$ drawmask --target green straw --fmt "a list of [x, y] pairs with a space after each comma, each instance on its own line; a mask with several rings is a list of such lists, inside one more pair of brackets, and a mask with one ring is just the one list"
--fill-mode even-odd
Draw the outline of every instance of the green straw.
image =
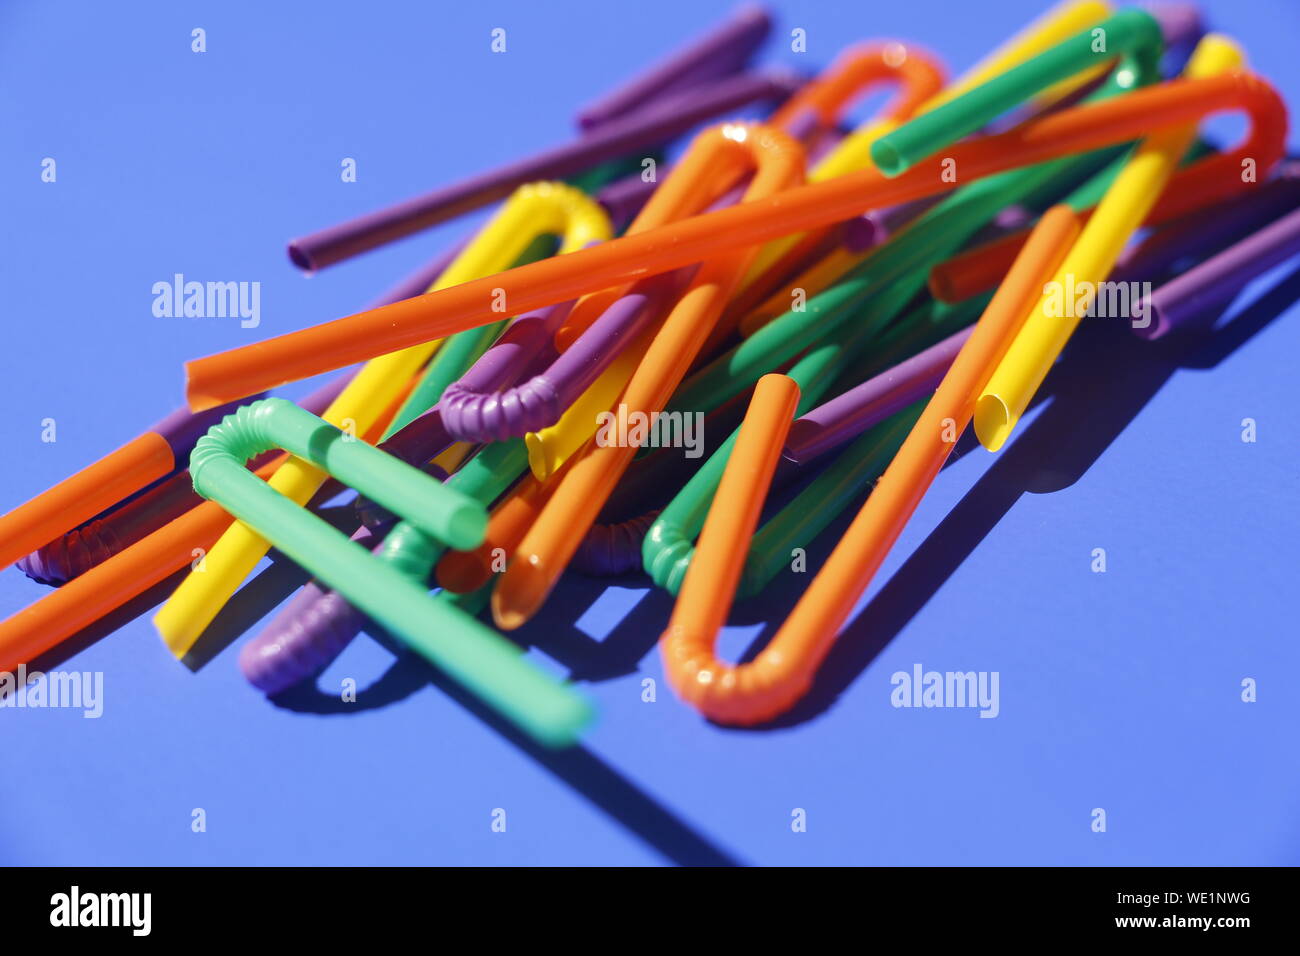
[[1139, 9], [1125, 9], [939, 107], [917, 117], [872, 143], [871, 154], [874, 163], [887, 177], [899, 175], [923, 159], [942, 150], [1053, 85], [1117, 57], [1129, 57], [1137, 74], [1155, 75], [1164, 46], [1159, 24], [1151, 14]]
[[[269, 398], [244, 406], [201, 437], [190, 458], [190, 469], [196, 492], [220, 505], [401, 640], [545, 745], [560, 746], [571, 744], [593, 715], [586, 699], [527, 662], [513, 643], [445, 601], [438, 601], [401, 569], [423, 562], [442, 541], [459, 549], [476, 547], [484, 538], [488, 517], [483, 505], [364, 442], [349, 439], [343, 432], [285, 400]], [[390, 534], [394, 551], [378, 560], [323, 520], [283, 496], [243, 467], [247, 459], [277, 446], [327, 472], [405, 519]]]

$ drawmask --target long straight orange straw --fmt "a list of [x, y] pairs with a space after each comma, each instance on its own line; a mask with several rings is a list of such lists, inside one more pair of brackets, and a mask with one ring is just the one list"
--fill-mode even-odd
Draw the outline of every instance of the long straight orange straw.
[[863, 210], [898, 204], [953, 189], [947, 163], [955, 160], [958, 182], [965, 183], [1002, 171], [1149, 135], [1153, 129], [1189, 123], [1215, 112], [1242, 108], [1250, 114], [1252, 128], [1246, 142], [1234, 151], [1207, 158], [1185, 172], [1181, 188], [1205, 187], [1208, 193], [1240, 174], [1242, 159], [1281, 155], [1285, 137], [1287, 109], [1275, 90], [1265, 81], [1245, 71], [1206, 79], [1172, 81], [1116, 98], [1048, 115], [1001, 134], [961, 143], [890, 180], [873, 168], [797, 188], [575, 252], [187, 363], [190, 407], [200, 409], [499, 319], [492, 307], [503, 292], [516, 313], [577, 298], [590, 292], [711, 259], [719, 254], [840, 221]]
[[[514, 560], [496, 586], [492, 598], [492, 613], [498, 626], [510, 630], [521, 626], [543, 603], [638, 449], [633, 443], [601, 444], [599, 432], [583, 447], [519, 547]], [[757, 250], [750, 247], [712, 258], [703, 265], [659, 329], [620, 398], [620, 407], [651, 417], [662, 410], [697, 355]], [[750, 159], [757, 168], [746, 194], [746, 201], [779, 192], [803, 176], [803, 152], [796, 142], [780, 132], [763, 126], [735, 125], [721, 128], [721, 138], [698, 138], [682, 167], [697, 161], [702, 150], [722, 148]]]
[[768, 374], [759, 380], [704, 524], [661, 645], [666, 671], [676, 691], [700, 710], [721, 721], [732, 716], [730, 704], [764, 696], [769, 670], [780, 670], [782, 662], [773, 658], [734, 668], [718, 661], [713, 647], [728, 614], [749, 552], [749, 546], [801, 394], [797, 383], [786, 375]]
[[[733, 668], [713, 658], [711, 637], [701, 632], [670, 635], [663, 652], [669, 677], [677, 691], [710, 718], [733, 725], [753, 725], [786, 712], [806, 692], [839, 631], [971, 419], [976, 399], [1041, 293], [1043, 283], [1053, 275], [1080, 231], [1079, 221], [1068, 206], [1056, 206], [1043, 217], [935, 393], [853, 523], [774, 638], [752, 662]], [[698, 550], [691, 571], [702, 556]]]

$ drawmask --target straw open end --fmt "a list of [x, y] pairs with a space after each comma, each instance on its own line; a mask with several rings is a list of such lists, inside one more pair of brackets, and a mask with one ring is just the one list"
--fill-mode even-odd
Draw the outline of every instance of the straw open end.
[[298, 240], [293, 240], [287, 246], [287, 252], [292, 263], [310, 276], [318, 270], [316, 264], [304, 248], [300, 245]]
[[977, 436], [984, 447], [991, 452], [999, 450], [1010, 435], [1012, 424], [1010, 410], [999, 396], [992, 394], [984, 394], [977, 402], [974, 418], [974, 424]]
[[491, 603], [493, 618], [497, 626], [503, 630], [510, 631], [517, 629], [528, 622], [544, 602], [550, 591], [550, 576], [546, 573], [539, 555], [533, 554], [514, 560], [493, 592]]
[[907, 166], [902, 156], [887, 140], [882, 138], [875, 141], [872, 145], [870, 151], [872, 160], [878, 169], [886, 176], [891, 178], [899, 175], [906, 170]]

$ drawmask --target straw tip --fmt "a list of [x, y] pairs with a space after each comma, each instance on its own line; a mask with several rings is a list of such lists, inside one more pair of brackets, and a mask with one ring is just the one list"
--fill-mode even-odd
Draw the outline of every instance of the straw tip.
[[309, 276], [315, 274], [318, 266], [309, 253], [303, 246], [300, 240], [292, 240], [287, 245], [287, 254], [293, 264]]
[[520, 556], [510, 565], [492, 594], [491, 609], [494, 622], [502, 630], [513, 631], [527, 623], [545, 601], [550, 589], [550, 577], [546, 572], [539, 555]]
[[898, 149], [889, 141], [888, 137], [882, 137], [871, 144], [870, 152], [872, 160], [880, 172], [891, 178], [899, 175], [906, 170], [906, 163]]
[[984, 447], [991, 452], [999, 450], [1011, 433], [1012, 423], [1010, 410], [1000, 396], [987, 393], [980, 397], [976, 405], [974, 417], [974, 425], [977, 436]]

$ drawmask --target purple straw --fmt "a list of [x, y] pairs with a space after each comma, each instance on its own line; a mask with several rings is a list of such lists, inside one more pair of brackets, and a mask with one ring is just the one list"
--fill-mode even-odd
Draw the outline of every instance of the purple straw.
[[1283, 217], [1161, 286], [1138, 306], [1135, 314], [1148, 317], [1149, 324], [1143, 328], [1133, 328], [1137, 334], [1148, 339], [1157, 339], [1187, 324], [1212, 306], [1224, 303], [1253, 279], [1300, 252], [1300, 210], [1294, 210]]
[[644, 107], [652, 101], [710, 83], [741, 70], [770, 31], [771, 21], [769, 13], [760, 6], [744, 6], [733, 12], [729, 20], [618, 88], [581, 109], [575, 118], [579, 128], [589, 131]]
[[320, 231], [290, 242], [288, 249], [291, 260], [301, 268], [312, 272], [508, 196], [518, 185], [538, 180], [562, 178], [633, 151], [666, 142], [705, 120], [755, 101], [785, 99], [801, 84], [801, 78], [789, 70], [770, 70], [759, 73], [746, 73], [660, 100], [629, 116], [616, 119], [581, 138], [399, 204]]
[[973, 325], [957, 332], [921, 352], [813, 409], [792, 423], [783, 452], [784, 457], [801, 465], [851, 439], [935, 390], [973, 330]]
[[[497, 360], [494, 347], [460, 380], [447, 388], [438, 406], [448, 432], [457, 439], [468, 441], [499, 441], [540, 430], [556, 423], [566, 408], [582, 394], [648, 323], [660, 313], [660, 308], [680, 282], [677, 274], [666, 274], [638, 284], [630, 293], [619, 298], [544, 372], [515, 387], [494, 393], [489, 382]], [[555, 326], [548, 323], [544, 326], [532, 325], [522, 335], [539, 336], [543, 327], [553, 333]]]

